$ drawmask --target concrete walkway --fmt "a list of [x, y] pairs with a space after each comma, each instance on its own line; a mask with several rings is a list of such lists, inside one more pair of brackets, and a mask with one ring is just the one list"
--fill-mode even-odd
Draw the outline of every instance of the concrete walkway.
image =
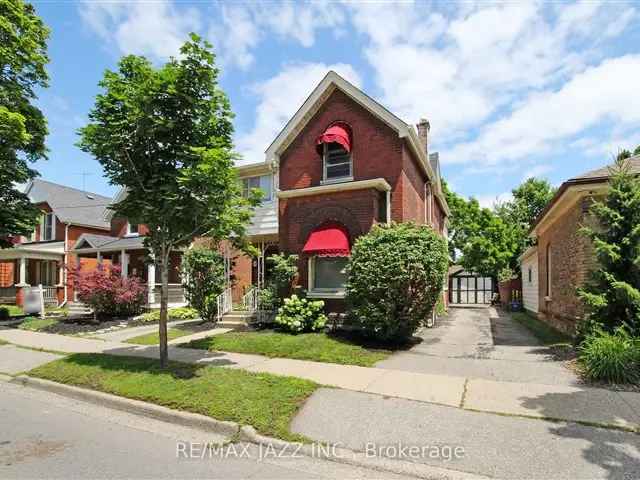
[[451, 308], [449, 315], [439, 320], [435, 328], [423, 330], [419, 335], [423, 341], [407, 351], [397, 353], [385, 360], [378, 363], [375, 367], [431, 374], [441, 374], [497, 381], [525, 383], [534, 383], [550, 385], [579, 386], [580, 382], [576, 375], [561, 361], [554, 359], [551, 350], [543, 345], [523, 326], [515, 322], [508, 314], [499, 314], [492, 306], [482, 308]]
[[[243, 369], [255, 372], [263, 372], [309, 379], [320, 384], [344, 389], [480, 411], [504, 414], [579, 421], [635, 429], [640, 429], [640, 394], [572, 386], [492, 381], [457, 376], [428, 374], [387, 369], [342, 365], [223, 352], [214, 352], [169, 346], [170, 359], [183, 362]], [[122, 343], [70, 337], [59, 335], [11, 329], [0, 331], [0, 339], [15, 344], [31, 348], [70, 353], [102, 353], [116, 355], [158, 358], [158, 346], [140, 346]]]

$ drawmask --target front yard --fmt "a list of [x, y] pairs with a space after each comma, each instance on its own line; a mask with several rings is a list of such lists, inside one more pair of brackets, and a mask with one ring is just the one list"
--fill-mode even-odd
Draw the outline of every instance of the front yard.
[[[142, 335], [128, 339], [126, 342], [129, 343], [141, 345], [155, 345], [159, 344], [159, 333], [155, 330], [154, 332], [147, 334]], [[167, 328], [167, 337], [169, 341], [185, 336], [190, 335], [196, 331], [185, 328], [181, 328], [177, 327], [175, 328]]]
[[325, 333], [309, 333], [293, 335], [269, 330], [249, 332], [231, 332], [194, 341], [182, 346], [213, 351], [223, 351], [264, 355], [270, 357], [286, 358], [369, 367], [391, 355], [392, 351], [385, 349], [368, 347], [360, 341], [344, 336], [333, 335]]
[[175, 409], [206, 415], [221, 420], [226, 420], [254, 426], [261, 434], [293, 441], [303, 440], [300, 436], [289, 432], [290, 422], [306, 399], [315, 391], [318, 385], [310, 381], [296, 378], [249, 372], [243, 370], [172, 362], [166, 370], [160, 369], [158, 360], [97, 354], [75, 354], [39, 367], [30, 371], [28, 375], [53, 381], [92, 389], [125, 397], [149, 402]]

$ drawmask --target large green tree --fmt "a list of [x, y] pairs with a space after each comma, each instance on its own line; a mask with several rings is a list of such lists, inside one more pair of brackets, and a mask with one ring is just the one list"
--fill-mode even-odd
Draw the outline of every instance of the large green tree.
[[29, 201], [28, 197], [17, 188], [17, 184], [28, 182], [36, 173], [28, 164], [46, 158], [45, 137], [47, 133], [47, 124], [42, 112], [32, 103], [36, 98], [36, 89], [46, 87], [48, 80], [45, 66], [49, 61], [46, 50], [49, 31], [36, 14], [33, 6], [20, 0], [0, 0], [0, 248], [9, 246], [8, 237], [16, 235], [28, 235], [33, 229], [40, 213]]
[[443, 187], [451, 213], [449, 221], [449, 253], [451, 258], [468, 270], [483, 275], [496, 277], [500, 271], [506, 268], [515, 268], [517, 261], [518, 239], [517, 231], [511, 223], [507, 222], [491, 209], [481, 207], [478, 201], [474, 198], [466, 199], [450, 190], [444, 181]]
[[242, 197], [234, 166], [232, 113], [227, 97], [218, 84], [219, 71], [209, 44], [192, 34], [191, 39], [182, 46], [179, 55], [157, 69], [143, 56], [127, 56], [122, 58], [117, 71], [107, 71], [99, 84], [103, 89], [89, 115], [90, 123], [80, 130], [80, 147], [98, 158], [111, 184], [126, 187], [127, 196], [113, 207], [116, 214], [126, 217], [133, 223], [146, 224], [150, 230], [144, 241], [159, 268], [162, 286], [159, 332], [161, 365], [165, 366], [168, 360], [167, 341], [167, 311], [169, 258], [170, 252], [187, 246], [196, 237], [207, 236], [215, 240], [230, 237], [238, 242], [244, 238], [245, 227], [258, 200], [257, 195], [247, 200]]
[[616, 327], [625, 326], [629, 332], [636, 336], [640, 336], [640, 178], [631, 172], [629, 162], [625, 162], [626, 155], [620, 155], [611, 171], [608, 194], [604, 200], [594, 202], [590, 210], [593, 220], [590, 225], [583, 226], [582, 231], [592, 242], [597, 261], [597, 267], [592, 270], [590, 280], [579, 292], [588, 313], [587, 328], [582, 328], [580, 333], [585, 334], [596, 324], [609, 331], [613, 331]]

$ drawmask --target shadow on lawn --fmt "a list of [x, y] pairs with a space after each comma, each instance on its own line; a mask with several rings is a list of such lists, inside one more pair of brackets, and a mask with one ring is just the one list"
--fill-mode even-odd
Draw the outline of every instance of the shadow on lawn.
[[[603, 478], [614, 479], [623, 479], [640, 478], [640, 435], [629, 432], [595, 427], [568, 422], [561, 422], [549, 427], [549, 432], [563, 439], [574, 439], [581, 440], [584, 445], [582, 452], [583, 458], [590, 463], [598, 466], [604, 470]], [[537, 397], [523, 398], [523, 406], [535, 410], [550, 418], [556, 418], [560, 416], [559, 411], [563, 406], [572, 405], [579, 409], [583, 405], [586, 409], [592, 400], [591, 393], [587, 390], [568, 393], [548, 393]], [[632, 423], [638, 422], [638, 416], [630, 409], [618, 408], [619, 415], [611, 415], [609, 421], [622, 420]]]
[[385, 342], [374, 339], [352, 331], [335, 330], [337, 331], [327, 332], [328, 337], [338, 342], [350, 345], [355, 345], [369, 350], [392, 351], [401, 351], [410, 349], [424, 340], [420, 337], [416, 336], [401, 342]]

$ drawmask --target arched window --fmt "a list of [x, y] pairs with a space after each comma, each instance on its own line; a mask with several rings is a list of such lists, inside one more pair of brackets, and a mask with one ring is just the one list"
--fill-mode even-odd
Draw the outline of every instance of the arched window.
[[341, 224], [329, 222], [314, 230], [310, 235], [302, 251], [309, 255], [308, 262], [309, 271], [308, 276], [308, 295], [313, 297], [328, 298], [344, 296], [345, 287], [347, 278], [346, 273], [346, 268], [350, 251], [348, 232]]
[[335, 182], [348, 181], [353, 179], [353, 174], [351, 150], [352, 139], [349, 127], [345, 124], [341, 122], [337, 122], [328, 127], [316, 140], [317, 147], [322, 156], [323, 162], [323, 183], [331, 183]]

